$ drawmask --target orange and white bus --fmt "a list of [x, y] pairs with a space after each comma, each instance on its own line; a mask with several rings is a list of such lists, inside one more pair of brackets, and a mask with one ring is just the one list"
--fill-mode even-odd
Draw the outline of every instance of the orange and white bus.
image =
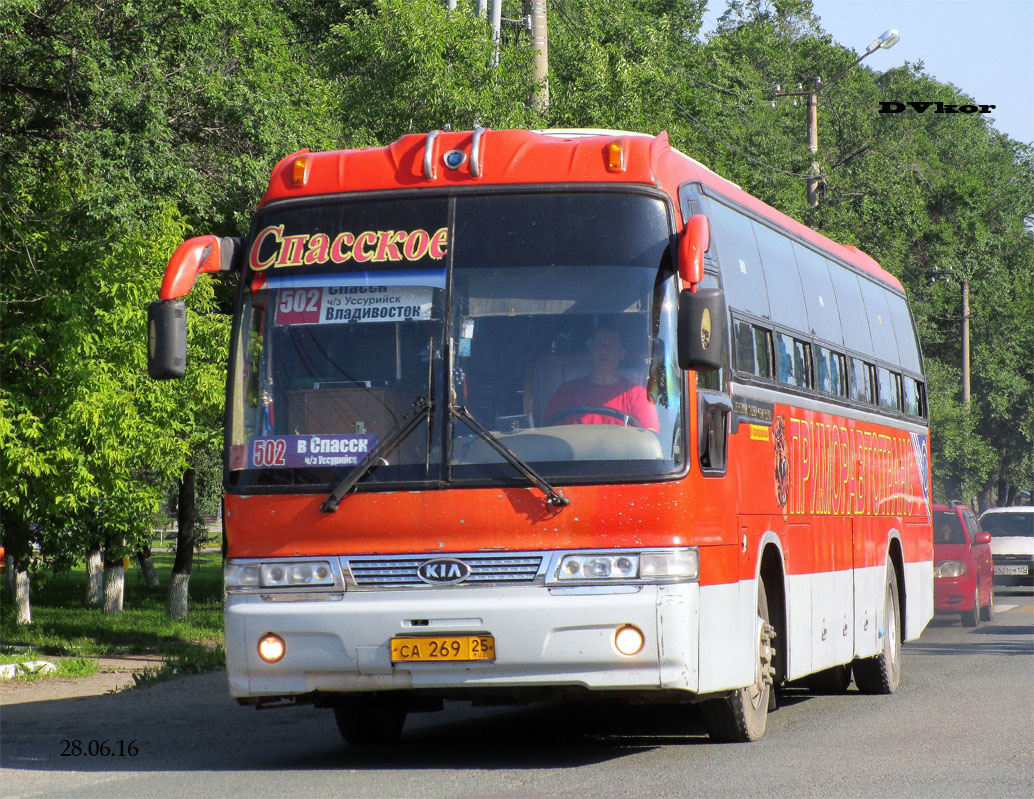
[[227, 386], [225, 515], [226, 647], [230, 693], [255, 707], [304, 703], [333, 708], [341, 733], [352, 744], [393, 740], [410, 712], [434, 709], [450, 698], [495, 703], [603, 695], [702, 704], [714, 740], [751, 741], [762, 736], [779, 687], [796, 680], [826, 690], [892, 693], [898, 685], [902, 642], [918, 637], [933, 612], [928, 430], [921, 351], [902, 285], [863, 252], [827, 239], [756, 199], [656, 137], [616, 131], [475, 131], [405, 136], [383, 148], [293, 155], [276, 166], [247, 240], [195, 238], [177, 249], [150, 317], [149, 372], [159, 378], [182, 376], [185, 365], [184, 297], [200, 272], [240, 271]]

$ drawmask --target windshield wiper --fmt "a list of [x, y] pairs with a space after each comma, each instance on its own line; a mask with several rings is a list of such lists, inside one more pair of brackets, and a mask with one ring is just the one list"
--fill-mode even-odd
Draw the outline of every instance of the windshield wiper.
[[453, 406], [449, 408], [452, 415], [462, 420], [468, 427], [545, 494], [547, 504], [560, 507], [570, 505], [570, 499], [551, 486], [547, 481], [538, 474], [524, 461], [511, 450], [505, 446], [499, 438], [485, 428], [476, 420], [465, 406]]
[[348, 474], [320, 506], [321, 511], [328, 513], [335, 512], [344, 496], [379, 462], [386, 463], [384, 458], [388, 455], [426, 419], [429, 419], [433, 405], [426, 397], [418, 396], [405, 416], [386, 434]]

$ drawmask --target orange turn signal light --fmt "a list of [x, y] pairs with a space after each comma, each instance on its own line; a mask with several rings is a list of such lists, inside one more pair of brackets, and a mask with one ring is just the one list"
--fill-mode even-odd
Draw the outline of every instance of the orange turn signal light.
[[292, 165], [292, 183], [296, 186], [304, 186], [307, 181], [311, 164], [311, 156], [307, 155], [303, 155], [295, 158]]
[[625, 171], [626, 166], [625, 157], [625, 152], [622, 140], [614, 140], [607, 145], [606, 155], [607, 157], [607, 168], [611, 171]]

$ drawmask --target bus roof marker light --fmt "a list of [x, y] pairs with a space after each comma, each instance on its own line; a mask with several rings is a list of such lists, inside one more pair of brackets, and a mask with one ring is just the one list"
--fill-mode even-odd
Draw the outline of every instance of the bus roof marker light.
[[291, 169], [291, 178], [293, 186], [298, 187], [306, 185], [311, 167], [312, 159], [310, 154], [298, 155], [293, 161]]
[[612, 140], [606, 147], [607, 167], [608, 170], [614, 172], [624, 172], [626, 169], [626, 160], [625, 149], [621, 139]]

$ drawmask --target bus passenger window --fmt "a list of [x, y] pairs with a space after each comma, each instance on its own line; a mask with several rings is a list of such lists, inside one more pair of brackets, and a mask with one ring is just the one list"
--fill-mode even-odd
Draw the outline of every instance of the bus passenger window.
[[875, 404], [876, 397], [875, 374], [875, 368], [872, 364], [850, 357], [851, 379], [851, 399], [860, 402], [871, 404]]
[[810, 368], [810, 344], [781, 333], [776, 333], [777, 375], [780, 382], [801, 387], [810, 387], [811, 383]]
[[772, 335], [769, 330], [737, 319], [735, 323], [736, 367], [739, 371], [763, 377], [772, 377]]
[[817, 379], [816, 386], [822, 392], [842, 397], [847, 397], [847, 380], [845, 356], [820, 346], [815, 346], [815, 362]]
[[901, 409], [901, 403], [900, 375], [881, 367], [876, 370], [878, 383], [878, 399], [880, 407], [896, 411]]
[[903, 389], [902, 393], [903, 407], [906, 413], [912, 416], [919, 417], [925, 417], [924, 387], [922, 383], [910, 377], [906, 376], [902, 378], [902, 385]]

